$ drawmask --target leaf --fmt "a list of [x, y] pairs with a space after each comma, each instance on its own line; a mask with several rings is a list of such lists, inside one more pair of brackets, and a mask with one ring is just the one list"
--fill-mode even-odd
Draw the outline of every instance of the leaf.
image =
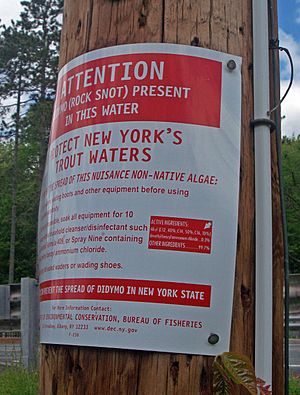
[[250, 359], [243, 355], [235, 353], [226, 352], [220, 355], [221, 360], [228, 375], [233, 382], [242, 386], [248, 390], [251, 395], [257, 395], [257, 383], [254, 369], [250, 360]]
[[227, 374], [222, 365], [218, 362], [218, 358], [221, 358], [217, 356], [213, 364], [213, 386], [214, 394], [217, 395], [232, 395], [233, 393], [233, 384], [227, 375]]
[[289, 255], [289, 266], [291, 273], [300, 273], [300, 174], [299, 170], [300, 166], [300, 136], [296, 137], [284, 137], [282, 143], [282, 156], [283, 178], [287, 222], [288, 233]]
[[271, 386], [266, 384], [267, 383], [263, 380], [259, 378], [256, 379], [257, 383], [257, 387], [259, 391], [259, 394], [264, 395], [272, 395]]

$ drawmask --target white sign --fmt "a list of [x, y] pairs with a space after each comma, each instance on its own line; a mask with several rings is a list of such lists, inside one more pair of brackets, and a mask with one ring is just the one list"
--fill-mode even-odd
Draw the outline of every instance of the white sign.
[[[187, 46], [167, 44], [138, 44], [106, 48], [85, 54], [71, 61], [60, 71], [48, 156], [41, 197], [39, 225], [39, 257], [41, 328], [41, 343], [52, 343], [213, 355], [229, 350], [236, 251], [240, 153], [241, 59], [228, 54]], [[226, 66], [229, 60], [235, 61], [236, 68], [232, 71]]]

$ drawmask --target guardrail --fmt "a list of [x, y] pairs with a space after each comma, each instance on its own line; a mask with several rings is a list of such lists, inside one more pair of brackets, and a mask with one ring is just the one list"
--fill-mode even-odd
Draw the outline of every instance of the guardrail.
[[21, 338], [21, 331], [19, 330], [11, 330], [13, 331], [9, 330], [11, 331], [0, 331], [0, 339], [5, 338]]
[[0, 331], [0, 366], [8, 366], [19, 365], [21, 362], [22, 353], [21, 352], [21, 331], [17, 330], [8, 330], [4, 331]]
[[21, 284], [16, 284], [0, 285], [0, 365], [9, 365], [21, 363], [26, 367], [30, 367], [36, 366], [37, 362], [38, 348], [38, 337], [39, 326], [38, 321], [39, 309], [37, 280], [29, 278], [21, 278]]
[[290, 315], [289, 318], [289, 327], [290, 337], [295, 337], [300, 338], [300, 315], [298, 314], [294, 314], [296, 315]]

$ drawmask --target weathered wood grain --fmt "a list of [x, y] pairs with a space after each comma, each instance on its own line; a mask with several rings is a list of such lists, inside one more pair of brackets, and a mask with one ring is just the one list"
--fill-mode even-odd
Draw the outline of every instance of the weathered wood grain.
[[[273, 364], [273, 379], [275, 383], [276, 393], [280, 394], [284, 394], [284, 379], [283, 375], [284, 357], [284, 327], [283, 323], [284, 311], [284, 299], [282, 294], [284, 286], [284, 245], [282, 219], [282, 211], [280, 195], [280, 181], [278, 167], [278, 153], [280, 154], [281, 150], [278, 151], [276, 146], [276, 131], [273, 131], [271, 135], [272, 174], [272, 203], [273, 225], [273, 353], [274, 357]], [[278, 51], [270, 50], [270, 85], [271, 89], [270, 96], [270, 105], [272, 109], [280, 102], [280, 90], [278, 85], [275, 85], [274, 76], [274, 71], [279, 77], [279, 55]], [[277, 20], [277, 0], [271, 1], [274, 14], [274, 21]], [[279, 108], [276, 118], [275, 112], [272, 113], [272, 118], [276, 123], [280, 122], [281, 116]], [[275, 21], [274, 27], [274, 36], [269, 39], [278, 38], [278, 25]], [[277, 132], [280, 132], [280, 127]]]
[[[243, 58], [242, 75], [242, 127], [240, 191], [237, 259], [235, 282], [231, 345], [231, 350], [245, 354], [254, 360], [254, 324], [255, 286], [254, 281], [255, 233], [254, 188], [254, 155], [253, 132], [249, 126], [253, 115], [252, 52], [252, 21], [251, 0], [74, 0], [65, 0], [64, 21], [61, 44], [60, 66], [77, 56], [90, 50], [120, 44], [142, 42], [164, 42], [197, 45], [238, 55]], [[121, 394], [158, 395], [179, 395], [212, 394], [212, 357], [179, 355], [175, 354], [79, 347], [48, 345], [43, 345], [41, 352], [41, 384], [40, 395], [117, 395]], [[275, 394], [283, 394], [282, 385], [282, 329], [282, 308], [275, 310], [276, 322], [274, 335], [276, 358], [273, 387]], [[274, 291], [276, 304], [282, 304], [282, 238], [278, 233], [274, 238], [275, 286]], [[274, 162], [273, 173], [274, 211], [275, 229], [280, 226], [280, 210], [278, 198], [278, 176]], [[274, 142], [272, 146], [275, 161]]]

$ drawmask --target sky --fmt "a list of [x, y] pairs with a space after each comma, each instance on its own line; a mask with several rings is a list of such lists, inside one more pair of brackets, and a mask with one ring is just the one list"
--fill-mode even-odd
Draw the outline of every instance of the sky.
[[[292, 56], [295, 70], [294, 75], [294, 81], [293, 86], [287, 97], [283, 103], [281, 108], [282, 118], [282, 134], [289, 136], [300, 134], [300, 47], [300, 0], [278, 0], [279, 26], [280, 31], [279, 33], [280, 45], [288, 48]], [[0, 17], [3, 23], [9, 24], [11, 19], [17, 19], [21, 9], [20, 0], [0, 0]], [[280, 52], [281, 66], [281, 95], [283, 95], [289, 82], [290, 74], [290, 66], [286, 56]]]
[[[297, 135], [300, 134], [300, 53], [300, 0], [279, 0], [278, 3], [279, 21], [280, 35], [279, 33], [280, 46], [287, 47], [291, 54], [294, 66], [294, 80], [292, 88], [282, 105], [281, 112], [282, 117], [284, 117], [282, 121], [282, 128], [283, 134], [290, 136], [293, 134]], [[289, 82], [290, 74], [290, 66], [286, 56], [282, 53], [281, 58], [281, 93], [283, 94]]]

